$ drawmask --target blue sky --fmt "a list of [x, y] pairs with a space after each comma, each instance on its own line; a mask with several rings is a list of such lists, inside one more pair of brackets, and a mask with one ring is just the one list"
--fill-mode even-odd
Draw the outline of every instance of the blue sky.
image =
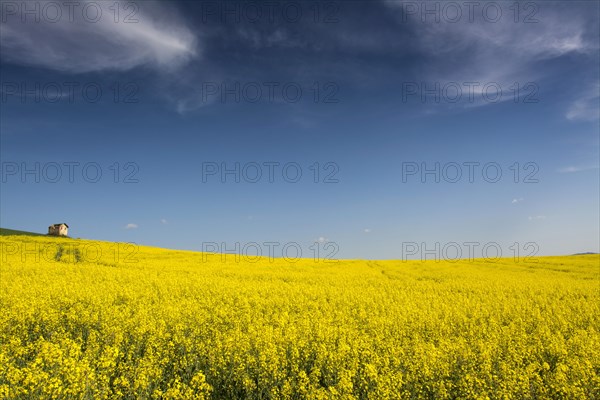
[[[298, 243], [309, 258], [311, 244], [336, 244], [336, 257], [381, 259], [406, 257], [406, 243], [424, 243], [426, 248], [464, 242], [498, 243], [504, 256], [512, 256], [510, 245], [534, 243], [540, 256], [599, 250], [599, 6], [597, 2], [484, 2], [472, 11], [460, 3], [453, 9], [440, 2], [371, 1], [367, 2], [102, 2], [84, 1], [73, 10], [43, 2], [3, 2], [0, 37], [2, 182], [0, 214], [2, 227], [43, 232], [50, 223], [68, 222], [71, 236], [197, 250], [207, 243], [224, 243], [228, 249], [256, 242]], [[439, 172], [439, 182], [434, 173], [421, 175], [423, 168]], [[222, 167], [232, 170], [239, 170], [222, 176]]]

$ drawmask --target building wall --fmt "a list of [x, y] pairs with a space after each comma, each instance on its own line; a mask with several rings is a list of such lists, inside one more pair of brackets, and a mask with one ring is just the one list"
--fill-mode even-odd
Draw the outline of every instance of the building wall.
[[68, 232], [68, 228], [66, 226], [62, 225], [58, 227], [52, 227], [54, 226], [49, 227], [49, 229], [48, 234], [52, 235], [63, 236], [67, 236]]

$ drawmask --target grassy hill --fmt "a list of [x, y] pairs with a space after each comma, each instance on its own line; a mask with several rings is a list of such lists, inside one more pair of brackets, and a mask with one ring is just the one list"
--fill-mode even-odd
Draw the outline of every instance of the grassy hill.
[[0, 236], [15, 235], [39, 236], [45, 236], [47, 235], [43, 234], [31, 232], [16, 230], [8, 229], [4, 228], [0, 228]]

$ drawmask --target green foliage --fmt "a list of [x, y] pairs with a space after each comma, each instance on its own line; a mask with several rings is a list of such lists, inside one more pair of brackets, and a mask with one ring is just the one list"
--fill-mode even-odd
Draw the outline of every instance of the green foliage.
[[43, 234], [30, 232], [17, 230], [8, 229], [4, 228], [0, 228], [0, 236], [16, 235], [37, 236], [44, 236]]

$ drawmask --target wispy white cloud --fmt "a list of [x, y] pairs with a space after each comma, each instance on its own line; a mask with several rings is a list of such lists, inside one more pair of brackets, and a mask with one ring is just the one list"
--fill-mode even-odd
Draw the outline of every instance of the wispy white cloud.
[[[472, 87], [475, 100], [468, 106], [488, 104], [514, 99], [514, 83], [518, 82], [521, 86], [519, 93], [524, 96], [532, 93], [536, 87], [521, 88], [525, 84], [545, 78], [537, 62], [572, 54], [588, 54], [594, 56], [598, 49], [598, 43], [589, 37], [587, 17], [583, 11], [572, 8], [566, 8], [547, 3], [540, 7], [535, 16], [539, 20], [535, 23], [514, 22], [513, 5], [506, 3], [494, 3], [502, 8], [502, 18], [497, 22], [491, 22], [482, 17], [482, 5], [480, 4], [473, 19], [469, 20], [469, 10], [465, 7], [461, 18], [455, 23], [449, 22], [442, 17], [440, 22], [435, 22], [432, 15], [424, 17], [421, 11], [403, 14], [410, 3], [410, 7], [424, 7], [429, 9], [434, 6], [427, 1], [403, 2], [384, 0], [386, 5], [399, 11], [399, 16], [415, 30], [415, 48], [433, 59], [422, 71], [426, 81], [437, 82], [442, 86], [452, 83], [474, 82], [480, 85]], [[504, 91], [497, 101], [489, 101], [482, 95], [484, 84], [495, 83]], [[592, 112], [589, 108], [578, 103], [569, 115], [573, 117], [582, 114], [587, 116]]]
[[165, 225], [169, 223], [168, 222], [167, 220], [163, 218], [163, 219], [160, 220], [161, 224]]
[[318, 244], [319, 243], [326, 243], [330, 241], [325, 237], [322, 236], [317, 239]]
[[[22, 7], [18, 7], [18, 13], [7, 15], [0, 27], [0, 47], [4, 60], [17, 64], [38, 66], [56, 70], [74, 73], [108, 70], [128, 70], [138, 66], [148, 66], [161, 70], [171, 70], [198, 55], [196, 38], [180, 17], [158, 3], [152, 2], [136, 2], [137, 11], [132, 18], [130, 23], [124, 22], [124, 18], [132, 12], [131, 5], [127, 9], [127, 4], [132, 2], [119, 1], [115, 2], [81, 0], [75, 8], [72, 20], [68, 17], [68, 9], [62, 10], [62, 17], [53, 23], [43, 18], [37, 22], [30, 17], [24, 24], [21, 20]], [[100, 18], [95, 22], [84, 18], [82, 11], [89, 3], [100, 8]], [[116, 23], [114, 11], [117, 7], [122, 11]], [[38, 2], [42, 10], [48, 1]], [[89, 16], [95, 14], [88, 10]]]
[[278, 27], [272, 31], [264, 31], [254, 26], [250, 25], [251, 26], [242, 26], [237, 29], [236, 32], [239, 38], [245, 43], [256, 49], [266, 47], [281, 47], [288, 48], [303, 47], [308, 46], [306, 42], [297, 38], [290, 36], [283, 26]]
[[365, 230], [364, 228], [364, 233], [371, 233], [371, 229], [370, 228], [366, 228]]
[[592, 170], [600, 168], [597, 164], [596, 166], [569, 166], [561, 168], [560, 167], [557, 171], [560, 173], [574, 173], [578, 172]]
[[137, 229], [138, 227], [138, 225], [134, 223], [129, 223], [123, 228], [128, 230], [133, 229]]
[[511, 204], [514, 204], [522, 202], [525, 199], [521, 198], [513, 198], [513, 201], [512, 199]]
[[183, 96], [179, 92], [175, 95], [170, 95], [169, 98], [175, 105], [175, 109], [180, 115], [184, 115], [188, 113], [199, 109], [216, 103], [218, 98], [217, 96], [212, 96], [208, 97], [196, 92], [188, 93]]

